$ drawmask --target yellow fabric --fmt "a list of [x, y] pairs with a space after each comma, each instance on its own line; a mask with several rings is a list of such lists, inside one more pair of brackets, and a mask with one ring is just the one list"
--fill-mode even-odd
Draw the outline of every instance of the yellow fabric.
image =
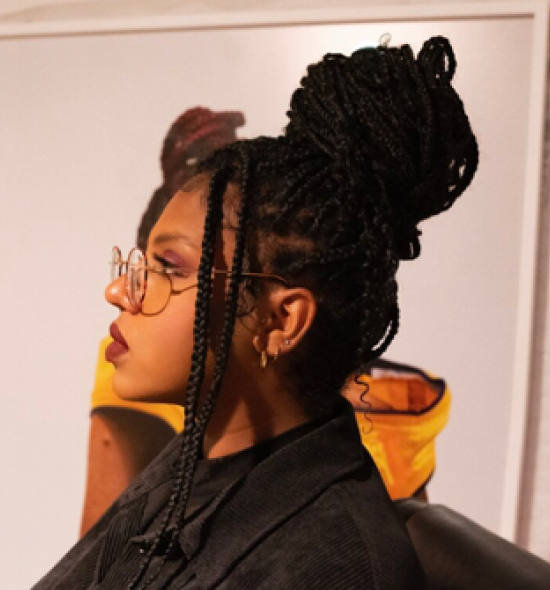
[[[447, 422], [450, 410], [451, 394], [443, 381], [401, 370], [391, 371], [373, 369], [373, 375], [364, 377], [369, 386], [367, 397], [362, 401], [361, 393], [364, 388], [357, 388], [346, 394], [354, 406], [363, 444], [367, 447], [380, 472], [390, 496], [395, 499], [411, 496], [427, 483], [435, 469], [435, 438]], [[101, 407], [120, 407], [142, 412], [162, 418], [176, 432], [182, 431], [184, 420], [184, 409], [178, 405], [130, 402], [120, 399], [114, 392], [111, 384], [114, 368], [104, 357], [105, 349], [112, 339], [106, 338], [101, 342], [92, 399], [92, 411]]]
[[364, 377], [370, 388], [364, 399], [368, 405], [361, 401], [359, 393], [347, 395], [354, 406], [363, 444], [367, 447], [380, 472], [390, 496], [394, 499], [410, 497], [426, 485], [435, 469], [435, 439], [447, 423], [450, 411], [451, 394], [444, 381], [405, 373], [391, 373], [377, 374], [373, 371], [373, 376]]

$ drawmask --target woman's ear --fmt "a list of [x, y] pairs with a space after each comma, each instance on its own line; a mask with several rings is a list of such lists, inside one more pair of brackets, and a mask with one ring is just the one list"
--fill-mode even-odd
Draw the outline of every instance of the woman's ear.
[[294, 349], [304, 337], [313, 323], [317, 309], [316, 301], [310, 290], [303, 288], [294, 288], [290, 289], [278, 289], [267, 294], [264, 299], [258, 306], [258, 312], [259, 316], [257, 333], [253, 340], [253, 344], [259, 354], [266, 350], [268, 356], [277, 358], [278, 356]]

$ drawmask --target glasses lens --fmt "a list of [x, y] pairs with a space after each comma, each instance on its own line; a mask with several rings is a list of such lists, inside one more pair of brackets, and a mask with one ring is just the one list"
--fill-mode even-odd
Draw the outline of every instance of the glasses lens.
[[142, 312], [147, 315], [148, 314], [152, 315], [161, 312], [169, 302], [172, 291], [172, 284], [170, 278], [165, 274], [160, 272], [151, 271], [147, 273], [147, 288], [145, 296], [142, 302]]
[[131, 304], [136, 307], [142, 304], [145, 296], [147, 277], [145, 257], [141, 250], [134, 249], [129, 253], [128, 263], [127, 282], [128, 296]]
[[115, 246], [112, 251], [111, 257], [110, 268], [110, 276], [111, 282], [115, 280], [121, 276], [121, 268], [122, 256], [121, 252], [119, 248]]

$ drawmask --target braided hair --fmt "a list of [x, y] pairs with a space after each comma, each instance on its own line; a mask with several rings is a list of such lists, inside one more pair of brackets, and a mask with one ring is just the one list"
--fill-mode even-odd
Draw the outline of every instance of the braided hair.
[[[162, 541], [166, 560], [182, 525], [200, 445], [223, 380], [240, 298], [245, 290], [254, 298], [259, 287], [253, 282], [241, 282], [241, 273], [247, 269], [283, 276], [291, 285], [309, 288], [317, 302], [317, 313], [309, 332], [289, 357], [287, 372], [311, 412], [321, 412], [334, 405], [350, 373], [359, 373], [388, 347], [400, 326], [396, 274], [400, 260], [416, 259], [421, 251], [418, 223], [449, 208], [470, 183], [478, 164], [478, 148], [461, 100], [451, 85], [457, 63], [448, 40], [438, 36], [427, 40], [416, 58], [409, 46], [364, 48], [348, 57], [332, 53], [310, 67], [291, 99], [288, 124], [280, 137], [241, 141], [220, 149], [199, 166], [208, 179], [207, 209], [198, 284], [191, 377], [188, 382], [185, 403], [186, 420], [176, 481], [157, 538], [128, 589], [137, 587]], [[216, 232], [224, 214], [224, 199], [230, 182], [239, 188], [236, 242], [230, 285], [226, 296], [224, 325], [212, 383], [201, 411], [197, 412], [197, 399], [203, 380], [208, 335], [207, 328]], [[163, 563], [145, 581], [146, 588], [157, 576]]]

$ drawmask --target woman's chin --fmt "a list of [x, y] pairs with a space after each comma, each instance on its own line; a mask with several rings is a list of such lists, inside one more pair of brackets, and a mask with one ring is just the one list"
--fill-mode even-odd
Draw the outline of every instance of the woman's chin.
[[158, 403], [179, 404], [183, 404], [184, 393], [180, 391], [165, 391], [157, 385], [159, 383], [149, 384], [144, 380], [137, 378], [133, 375], [129, 375], [118, 369], [113, 376], [112, 384], [114, 392], [120, 399], [130, 402]]
[[158, 393], [157, 396], [146, 387], [144, 387], [144, 383], [133, 377], [124, 374], [125, 371], [117, 370], [113, 377], [112, 384], [115, 394], [124, 401], [133, 402], [151, 402], [160, 401], [158, 398]]

